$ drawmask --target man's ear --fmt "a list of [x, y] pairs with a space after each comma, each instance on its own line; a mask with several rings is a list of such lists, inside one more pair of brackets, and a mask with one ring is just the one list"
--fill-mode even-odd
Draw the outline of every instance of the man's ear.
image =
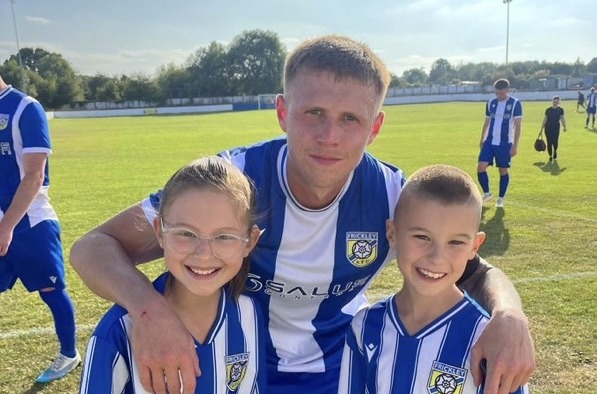
[[287, 104], [284, 95], [280, 94], [278, 94], [276, 98], [276, 112], [278, 121], [281, 128], [284, 132], [287, 132], [286, 124], [287, 110]]
[[372, 143], [379, 134], [383, 125], [385, 117], [385, 113], [382, 111], [380, 111], [374, 120], [372, 126], [371, 134], [369, 138], [368, 145]]

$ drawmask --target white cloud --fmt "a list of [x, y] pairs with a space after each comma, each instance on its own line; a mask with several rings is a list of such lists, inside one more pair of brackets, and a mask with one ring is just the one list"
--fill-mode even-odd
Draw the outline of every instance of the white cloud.
[[25, 20], [29, 22], [30, 22], [43, 25], [48, 25], [52, 23], [50, 20], [42, 17], [26, 16], [25, 15]]

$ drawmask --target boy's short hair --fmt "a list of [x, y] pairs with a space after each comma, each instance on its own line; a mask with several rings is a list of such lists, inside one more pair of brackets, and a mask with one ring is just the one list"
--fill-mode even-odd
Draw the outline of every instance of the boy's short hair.
[[560, 100], [560, 97], [557, 95], [552, 97], [552, 101], [555, 100]]
[[509, 83], [508, 79], [502, 78], [501, 78], [494, 82], [494, 88], [497, 90], [501, 90], [509, 88]]
[[482, 208], [482, 197], [472, 177], [464, 171], [454, 166], [442, 164], [437, 164], [421, 168], [413, 173], [408, 179], [401, 192], [395, 213], [396, 218], [399, 214], [399, 211], [403, 201], [408, 198], [425, 199], [429, 199], [446, 205], [455, 204], [472, 204], [478, 207], [480, 219]]

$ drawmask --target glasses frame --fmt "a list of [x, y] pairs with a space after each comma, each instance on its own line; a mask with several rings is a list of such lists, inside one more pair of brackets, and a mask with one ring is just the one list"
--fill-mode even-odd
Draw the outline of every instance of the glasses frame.
[[[215, 235], [207, 236], [203, 236], [198, 234], [194, 231], [185, 227], [170, 226], [160, 217], [160, 226], [163, 234], [165, 235], [172, 232], [176, 230], [183, 230], [190, 233], [194, 234], [196, 238], [196, 244], [195, 248], [191, 251], [186, 254], [189, 255], [194, 254], [199, 248], [201, 244], [201, 240], [206, 240], [208, 244], [211, 254], [218, 258], [222, 259], [226, 259], [234, 257], [241, 254], [241, 247], [238, 248], [238, 253], [228, 256], [222, 256], [216, 253], [215, 252], [211, 242], [217, 237], [226, 236], [235, 239], [240, 242], [246, 246], [251, 238], [248, 237], [244, 238], [234, 234], [226, 233], [219, 233]], [[183, 253], [178, 251], [177, 251], [179, 253]], [[173, 248], [175, 251], [177, 250]]]

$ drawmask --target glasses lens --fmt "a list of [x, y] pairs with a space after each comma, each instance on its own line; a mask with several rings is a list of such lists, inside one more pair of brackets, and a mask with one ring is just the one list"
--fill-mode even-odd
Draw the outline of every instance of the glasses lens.
[[195, 233], [185, 229], [181, 228], [174, 228], [166, 233], [167, 239], [172, 249], [179, 253], [185, 254], [189, 254], [194, 252], [197, 248], [200, 240]]
[[220, 234], [215, 236], [210, 239], [210, 244], [212, 249], [212, 253], [218, 257], [223, 258], [228, 258], [236, 256], [240, 254], [245, 243], [244, 240], [237, 236], [230, 234]]

